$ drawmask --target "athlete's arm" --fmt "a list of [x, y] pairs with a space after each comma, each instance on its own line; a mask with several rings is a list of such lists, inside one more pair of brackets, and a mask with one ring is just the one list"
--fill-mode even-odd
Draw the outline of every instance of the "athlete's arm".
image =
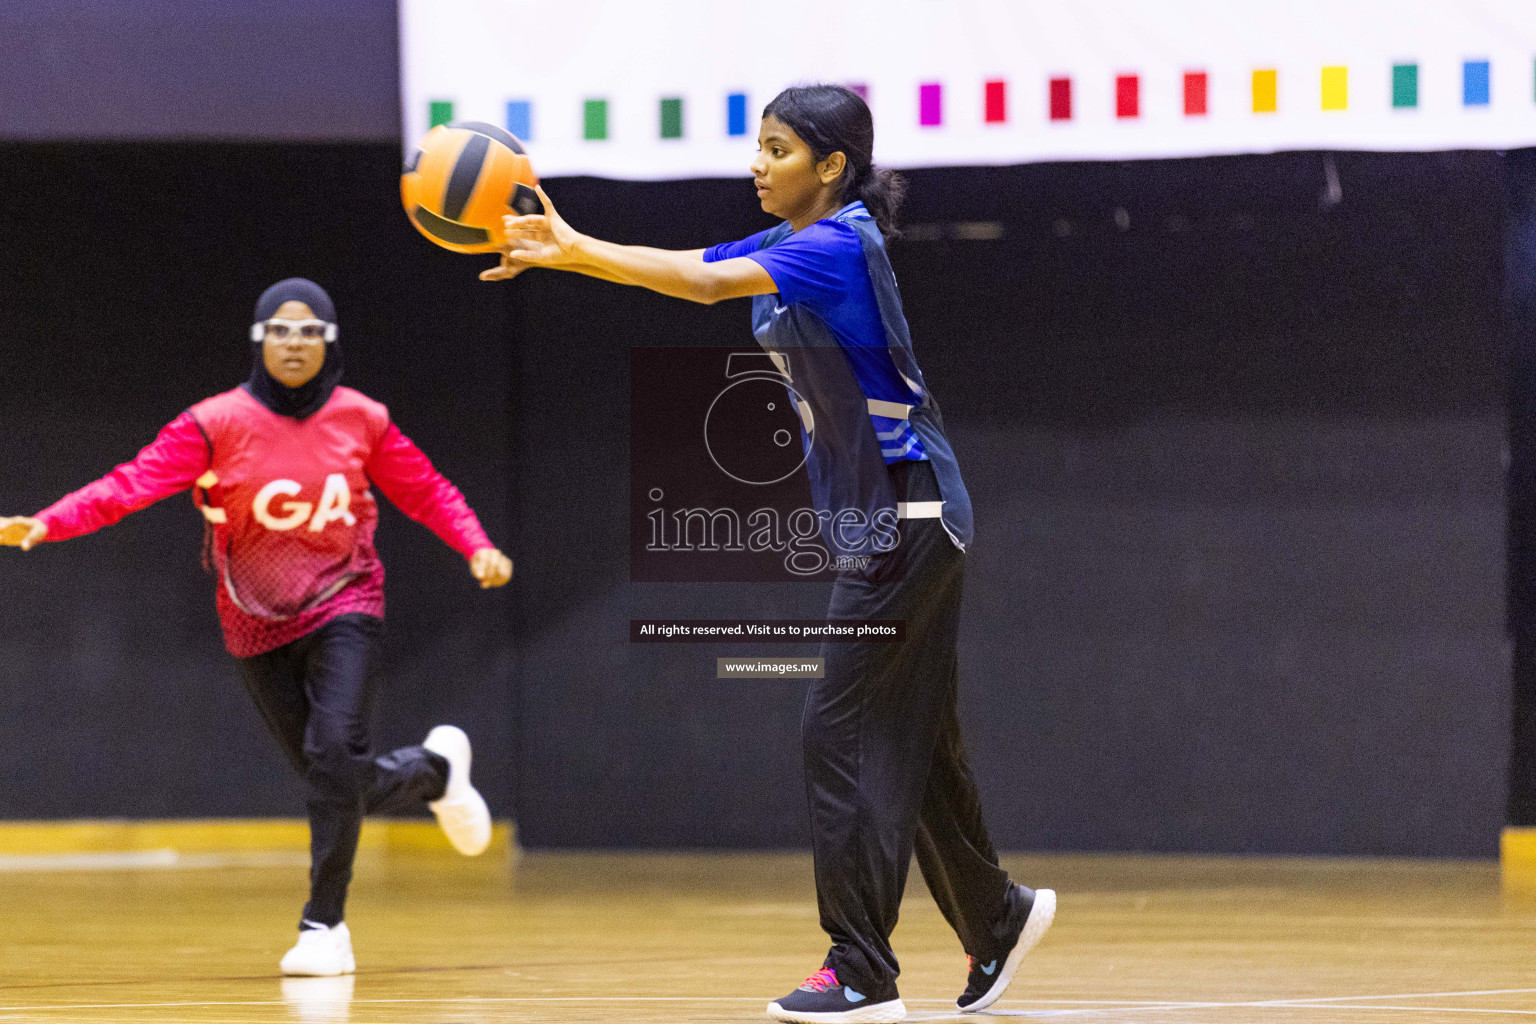
[[[500, 265], [480, 273], [479, 278], [485, 281], [509, 280], [531, 268], [532, 264], [515, 262], [503, 253]], [[635, 283], [591, 264], [562, 264], [548, 268], [575, 272], [598, 279], [626, 285]], [[650, 252], [669, 252], [677, 256], [685, 257], [703, 262], [705, 250], [701, 248], [693, 250], [673, 251], [666, 250], [646, 249]], [[637, 249], [645, 249], [648, 247], [631, 247]]]
[[131, 461], [120, 465], [105, 476], [67, 496], [32, 517], [0, 518], [0, 545], [15, 546], [28, 550], [42, 541], [60, 541], [90, 533], [166, 497], [187, 489], [210, 467], [210, 454], [207, 441], [190, 412], [185, 412], [161, 430], [158, 436]]
[[603, 279], [646, 288], [675, 297], [708, 304], [728, 299], [773, 293], [778, 290], [769, 274], [752, 259], [738, 258], [709, 263], [703, 261], [704, 250], [674, 251], [606, 242], [579, 233], [564, 221], [540, 186], [537, 191], [544, 204], [545, 214], [505, 218], [506, 230], [511, 246], [503, 260], [512, 266], [538, 266], [570, 270]]
[[426, 456], [391, 421], [381, 441], [364, 466], [369, 479], [405, 514], [424, 525], [469, 561], [471, 572], [484, 588], [502, 586], [512, 575], [512, 562], [492, 544], [461, 492], [438, 471]]

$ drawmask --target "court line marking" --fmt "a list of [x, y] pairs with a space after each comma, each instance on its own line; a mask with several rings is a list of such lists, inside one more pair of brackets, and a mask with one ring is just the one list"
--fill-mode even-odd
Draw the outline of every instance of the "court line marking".
[[1536, 994], [1536, 987], [1447, 991], [1441, 992], [1384, 994], [1329, 997], [1311, 997], [1288, 999], [1197, 1003], [1193, 1001], [1187, 1001], [1190, 1006], [1231, 1007], [1264, 1006], [1302, 1006], [1316, 1004], [1323, 1005], [1344, 1002], [1361, 1002], [1375, 1000], [1420, 999], [1516, 994]]
[[1296, 1005], [1273, 1002], [1250, 1002], [1246, 1003], [1205, 1003], [1169, 1004], [1133, 1007], [1122, 1006], [1088, 1009], [985, 1010], [969, 1014], [937, 1015], [923, 1015], [921, 1019], [934, 1021], [952, 1019], [962, 1019], [988, 1016], [1049, 1018], [1082, 1017], [1093, 1014], [1104, 1015], [1126, 1010], [1153, 1011], [1168, 1011], [1222, 1008], [1291, 1008], [1325, 1010], [1383, 1010], [1431, 1013], [1496, 1014], [1536, 1015], [1536, 1011], [1435, 1006], [1401, 1006], [1352, 1003], [1348, 1005], [1317, 1003]]
[[[515, 967], [521, 969], [560, 966], [571, 962], [563, 959], [522, 960], [515, 964], [444, 965], [410, 966], [391, 968], [368, 968], [356, 972], [355, 977], [387, 977], [418, 974], [463, 972], [510, 971]], [[27, 982], [16, 984], [0, 984], [0, 992], [54, 988], [130, 986], [163, 984], [166, 979], [155, 977], [82, 981]], [[255, 982], [282, 979], [282, 974], [263, 973], [244, 975], [196, 976], [174, 980], [184, 983]], [[584, 961], [589, 966], [607, 966], [619, 964], [656, 963], [680, 963], [678, 956], [631, 957]]]
[[[1333, 1004], [1389, 999], [1418, 999], [1536, 993], [1536, 987], [1477, 990], [1244, 1001], [1160, 1001], [1020, 999], [1024, 1002], [1068, 1004], [1094, 1003], [1082, 1009], [1002, 1010], [938, 1015], [927, 1019], [967, 1018], [974, 1019], [995, 1016], [1067, 1016], [1091, 1013], [1111, 1013], [1125, 1010], [1284, 1007], [1347, 1008], [1536, 1015], [1536, 1011], [1414, 1006], [1405, 1007], [1373, 1006], [1338, 1007]], [[372, 1005], [414, 1004], [577, 1003], [646, 1002], [762, 1002], [761, 996], [708, 997], [700, 996], [515, 996], [493, 997], [443, 997], [351, 999], [348, 1003]], [[141, 1009], [234, 1006], [286, 1005], [287, 999], [265, 1000], [179, 1001], [174, 1002], [0, 1006], [0, 1012], [117, 1009]], [[934, 1003], [948, 1000], [922, 999], [909, 1002]]]
[[[763, 997], [690, 997], [648, 996], [608, 997], [467, 997], [343, 999], [326, 1000], [350, 1005], [429, 1004], [459, 1004], [472, 1006], [482, 1004], [528, 1002], [568, 1002], [572, 1003], [613, 1002], [733, 1002], [767, 1003]], [[279, 999], [261, 1000], [192, 1001], [176, 1002], [99, 1004], [64, 1004], [17, 1006], [0, 1006], [0, 1012], [124, 1009], [160, 1009], [235, 1006], [285, 1006], [289, 1000]]]
[[[462, 996], [461, 997], [375, 998], [334, 999], [336, 1003], [382, 1005], [405, 1004], [435, 1004], [474, 1005], [508, 1003], [586, 1003], [641, 1002], [765, 1003], [767, 997], [753, 996], [714, 997], [661, 996], [587, 997], [492, 997]], [[1120, 1000], [1031, 1000], [1038, 1003], [1094, 1004], [1092, 1009], [1052, 1011], [1048, 1009], [1000, 1011], [963, 1014], [958, 1010], [948, 1013], [930, 1011], [921, 1018], [931, 1020], [973, 1018], [994, 1015], [1048, 1015], [1126, 1009], [1186, 1008], [1186, 1004], [1160, 1001], [1135, 1002]], [[177, 1002], [99, 1004], [55, 1004], [20, 1006], [0, 1006], [0, 1012], [125, 1009], [162, 1009], [236, 1006], [287, 1005], [288, 999], [262, 1000], [189, 1001]], [[946, 1000], [929, 999], [921, 1002], [950, 1002]]]
[[1359, 1005], [1347, 1007], [1353, 1009], [1380, 1010], [1404, 1010], [1420, 1012], [1507, 1014], [1536, 1016], [1536, 1010], [1524, 1010], [1493, 1008], [1471, 1008], [1428, 1006]]
[[[1346, 1006], [1326, 1003], [1292, 1004], [1272, 1002], [1252, 1002], [1248, 1003], [1210, 1003], [1170, 1005], [1151, 1007], [1108, 1007], [1100, 1009], [1068, 1010], [1000, 1011], [997, 1015], [1006, 1016], [1062, 1017], [1098, 1013], [1109, 1013], [1127, 1009], [1152, 1010], [1171, 1010], [1221, 1008], [1300, 1008], [1324, 1010], [1373, 1010], [1439, 1013], [1522, 1015], [1536, 1016], [1536, 1010], [1519, 1010], [1492, 1008], [1360, 1004], [1356, 1003]], [[984, 1015], [989, 1011], [980, 1011], [970, 1016]]]
[[1097, 1008], [1027, 1011], [981, 1011], [965, 1016], [978, 1017], [990, 1015], [1003, 1016], [1027, 1015], [1060, 1017], [1093, 1014], [1111, 1014], [1131, 1010], [1159, 1009], [1168, 1010], [1226, 1008], [1307, 1008], [1330, 1009], [1398, 1009], [1419, 1012], [1492, 1013], [1528, 1015], [1536, 1016], [1536, 1011], [1428, 1006], [1413, 1006], [1397, 1007], [1364, 1005], [1368, 1000], [1423, 999], [1536, 993], [1536, 988], [1499, 989], [1420, 993], [1409, 993], [1246, 1001], [1199, 1001], [1169, 1002], [1153, 1005], [1102, 1006]]
[[[1061, 999], [1033, 998], [1018, 996], [1013, 1001], [1033, 1003], [1061, 1004], [1095, 1006], [1123, 1006], [1139, 1008], [1154, 1007], [1169, 1005], [1182, 1005], [1188, 1001], [1175, 999], [1153, 1000], [1092, 999]], [[936, 1004], [953, 1005], [956, 1000], [945, 998], [903, 998], [906, 1004]], [[983, 1010], [965, 1013], [968, 1018], [988, 1015], [988, 1011]]]
[[1536, 993], [1536, 987], [1476, 990], [1464, 990], [1441, 992], [1339, 997], [1313, 997], [1302, 999], [1264, 1001], [1278, 1005], [1321, 1002], [1326, 1003], [1346, 1001], [1357, 1001], [1383, 999], [1415, 999], [1514, 994], [1529, 994]]
[[38, 873], [194, 869], [241, 867], [300, 867], [309, 865], [310, 854], [299, 851], [255, 851], [228, 853], [185, 853], [170, 847], [151, 850], [115, 852], [91, 852], [31, 855], [0, 855], [0, 873]]

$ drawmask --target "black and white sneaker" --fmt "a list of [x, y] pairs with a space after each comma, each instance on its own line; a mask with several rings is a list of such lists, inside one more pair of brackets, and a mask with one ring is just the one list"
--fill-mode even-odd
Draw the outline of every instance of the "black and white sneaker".
[[809, 977], [794, 991], [768, 1005], [766, 1014], [775, 1020], [805, 1024], [895, 1024], [905, 1019], [906, 1009], [893, 984], [881, 992], [861, 993], [840, 983], [833, 969], [823, 967]]
[[1055, 892], [1050, 889], [1035, 890], [1033, 899], [1025, 909], [1020, 931], [1011, 950], [1005, 956], [985, 962], [974, 956], [968, 957], [970, 964], [967, 988], [957, 1001], [958, 1009], [971, 1013], [987, 1008], [1003, 995], [1018, 970], [1023, 958], [1043, 937], [1053, 922], [1057, 902]]

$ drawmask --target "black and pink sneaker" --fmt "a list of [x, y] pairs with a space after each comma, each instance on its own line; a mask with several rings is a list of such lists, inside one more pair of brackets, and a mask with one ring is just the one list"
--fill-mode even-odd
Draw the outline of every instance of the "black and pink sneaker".
[[893, 984], [881, 991], [861, 992], [840, 983], [833, 969], [824, 967], [811, 975], [794, 991], [768, 1005], [766, 1014], [775, 1020], [805, 1024], [895, 1024], [905, 1019], [906, 1009]]
[[[974, 956], [968, 956], [969, 964], [968, 984], [966, 990], [956, 1001], [960, 1011], [971, 1012], [982, 1010], [992, 1005], [1008, 987], [1019, 968], [1023, 958], [1041, 939], [1052, 924], [1056, 909], [1056, 893], [1050, 889], [1035, 890], [1031, 900], [1021, 908], [1023, 917], [1013, 946], [1005, 955], [984, 961]], [[1028, 891], [1015, 885], [1012, 897]]]

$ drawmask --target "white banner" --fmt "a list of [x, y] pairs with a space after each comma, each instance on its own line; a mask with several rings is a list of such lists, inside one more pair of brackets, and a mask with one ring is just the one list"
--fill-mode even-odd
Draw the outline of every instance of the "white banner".
[[744, 175], [753, 154], [760, 110], [783, 86], [815, 80], [851, 85], [866, 95], [876, 119], [876, 163], [899, 167], [1190, 156], [1297, 149], [1423, 150], [1536, 146], [1536, 0], [900, 0], [540, 0], [401, 0], [402, 92], [407, 148], [438, 120], [478, 120], [498, 124], [525, 138], [540, 174], [651, 178]]

